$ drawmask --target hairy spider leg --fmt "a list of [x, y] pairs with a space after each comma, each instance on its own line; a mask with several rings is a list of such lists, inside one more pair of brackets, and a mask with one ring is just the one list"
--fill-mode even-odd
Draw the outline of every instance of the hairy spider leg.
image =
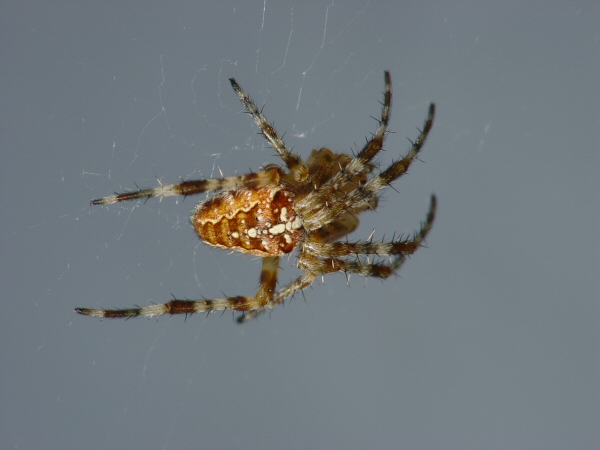
[[[412, 241], [418, 244], [414, 251], [424, 244], [423, 243], [433, 226], [433, 223], [435, 219], [437, 204], [437, 199], [435, 195], [431, 195], [430, 208], [425, 222], [421, 224], [420, 230], [413, 237]], [[389, 267], [393, 273], [397, 272], [406, 260], [404, 253], [400, 253], [394, 258], [393, 258]]]
[[[373, 159], [383, 147], [391, 114], [392, 98], [391, 78], [389, 71], [384, 71], [384, 85], [385, 83], [384, 99], [382, 106], [381, 117], [378, 122], [379, 124], [377, 129], [370, 140], [368, 140], [364, 147], [348, 165], [341, 175], [344, 177], [350, 177], [363, 170], [363, 167]], [[337, 183], [333, 179], [332, 183]]]
[[358, 215], [366, 210], [375, 210], [378, 203], [378, 198], [374, 196], [367, 202], [365, 202], [357, 207], [353, 207], [328, 224], [311, 232], [311, 240], [317, 242], [333, 242], [351, 233], [357, 229], [360, 223]]
[[274, 295], [269, 303], [262, 308], [246, 312], [237, 319], [239, 324], [254, 318], [263, 313], [270, 310], [299, 291], [301, 291], [311, 285], [318, 275], [317, 273], [306, 272], [280, 290]]
[[292, 174], [294, 179], [298, 182], [304, 182], [308, 176], [308, 169], [299, 156], [295, 155], [288, 149], [271, 124], [266, 119], [258, 109], [255, 104], [249, 96], [239, 85], [234, 78], [230, 78], [230, 83], [247, 111], [252, 117], [264, 136], [271, 146], [280, 156]]
[[337, 258], [350, 255], [409, 255], [416, 251], [431, 229], [435, 218], [436, 204], [436, 196], [431, 196], [430, 207], [424, 223], [422, 223], [419, 231], [415, 233], [413, 238], [409, 239], [399, 239], [393, 242], [375, 242], [367, 241], [326, 243], [321, 241], [309, 239], [303, 245], [303, 249], [308, 253], [317, 257], [322, 257]]
[[263, 258], [259, 289], [255, 297], [238, 296], [214, 299], [194, 300], [186, 300], [174, 299], [163, 304], [124, 309], [111, 309], [107, 310], [101, 309], [78, 308], [74, 310], [80, 314], [103, 318], [125, 318], [143, 316], [151, 317], [166, 314], [190, 314], [230, 309], [236, 311], [248, 311], [264, 308], [274, 296], [279, 266], [279, 256], [269, 256]]
[[408, 153], [401, 159], [393, 163], [386, 169], [378, 175], [372, 178], [363, 185], [352, 191], [336, 201], [328, 205], [328, 208], [323, 208], [315, 202], [311, 200], [312, 195], [309, 195], [301, 201], [303, 205], [297, 205], [297, 211], [304, 215], [304, 225], [307, 230], [319, 228], [323, 224], [330, 222], [355, 205], [359, 205], [398, 178], [406, 173], [412, 163], [417, 157], [425, 142], [428, 134], [431, 130], [435, 114], [435, 105], [431, 103], [429, 109], [428, 117], [425, 122], [423, 129], [417, 139], [412, 145]]
[[[353, 158], [347, 154], [336, 154], [328, 147], [312, 151], [306, 163], [309, 168], [310, 176], [296, 198], [296, 204], [302, 199], [315, 194], [321, 186], [345, 168]], [[376, 210], [378, 203], [378, 199], [375, 195], [360, 204], [354, 205], [334, 220], [311, 232], [313, 240], [332, 242], [356, 230], [359, 225], [359, 214], [367, 210]], [[331, 203], [367, 182], [369, 174], [374, 170], [373, 164], [366, 164], [361, 172], [357, 173], [344, 184], [339, 186], [333, 199], [325, 200], [325, 208]]]
[[391, 113], [392, 96], [391, 79], [389, 72], [385, 70], [384, 77], [385, 83], [384, 100], [382, 104], [381, 117], [378, 121], [378, 127], [372, 138], [368, 140], [362, 149], [344, 168], [325, 183], [314, 193], [299, 201], [297, 207], [301, 211], [309, 211], [315, 208], [316, 203], [323, 204], [329, 198], [334, 197], [339, 192], [340, 186], [344, 186], [347, 183], [357, 174], [365, 170], [365, 168], [383, 147], [384, 140], [387, 134], [387, 129]]
[[[381, 278], [387, 278], [399, 269], [405, 260], [405, 256], [413, 254], [420, 247], [432, 228], [435, 217], [437, 202], [436, 197], [432, 196], [429, 210], [425, 221], [411, 239], [398, 240], [394, 242], [386, 243], [361, 242], [347, 243], [340, 242], [330, 243], [312, 242], [309, 235], [308, 241], [304, 245], [305, 252], [299, 257], [298, 268], [320, 274], [326, 274], [336, 272], [346, 272]], [[382, 263], [369, 263], [361, 261], [350, 261], [340, 258], [351, 255], [368, 255], [366, 254], [385, 255], [395, 255], [390, 264]]]
[[121, 193], [93, 200], [89, 203], [93, 205], [110, 204], [126, 201], [144, 198], [173, 196], [178, 195], [188, 196], [210, 191], [236, 189], [244, 187], [248, 188], [252, 188], [274, 184], [278, 184], [282, 173], [281, 169], [274, 168], [263, 172], [252, 173], [240, 176], [217, 179], [191, 180], [181, 182], [177, 184], [163, 185], [156, 187]]

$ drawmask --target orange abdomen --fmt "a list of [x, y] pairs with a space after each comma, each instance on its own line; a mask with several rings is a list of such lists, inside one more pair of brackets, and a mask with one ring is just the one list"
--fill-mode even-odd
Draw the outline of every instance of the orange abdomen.
[[209, 244], [219, 247], [261, 256], [280, 256], [290, 252], [303, 240], [305, 233], [301, 218], [294, 209], [294, 193], [283, 184], [247, 189], [237, 189], [224, 192], [198, 205], [194, 211], [191, 220], [199, 237]]

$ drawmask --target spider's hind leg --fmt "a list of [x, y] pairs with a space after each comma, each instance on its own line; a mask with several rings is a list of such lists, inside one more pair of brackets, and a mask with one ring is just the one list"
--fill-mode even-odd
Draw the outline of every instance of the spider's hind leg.
[[125, 309], [115, 309], [109, 310], [82, 308], [76, 308], [75, 311], [80, 314], [103, 318], [126, 318], [142, 316], [151, 317], [166, 314], [192, 314], [202, 312], [209, 312], [230, 309], [236, 311], [250, 311], [263, 308], [271, 301], [275, 293], [275, 288], [278, 274], [279, 256], [267, 256], [263, 260], [259, 289], [255, 297], [240, 296], [206, 300], [184, 300], [174, 299], [168, 302], [161, 304]]

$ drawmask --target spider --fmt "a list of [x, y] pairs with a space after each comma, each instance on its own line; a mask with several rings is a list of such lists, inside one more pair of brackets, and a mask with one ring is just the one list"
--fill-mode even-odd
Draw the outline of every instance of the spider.
[[[144, 198], [180, 195], [186, 196], [212, 191], [224, 191], [195, 206], [190, 220], [198, 236], [210, 245], [262, 257], [262, 267], [258, 291], [254, 297], [239, 296], [213, 299], [185, 300], [174, 298], [166, 303], [126, 309], [101, 309], [75, 308], [76, 313], [103, 318], [124, 318], [170, 314], [189, 314], [229, 309], [243, 312], [236, 320], [243, 322], [273, 308], [297, 292], [306, 289], [320, 275], [342, 272], [386, 279], [402, 266], [406, 256], [414, 253], [422, 244], [434, 224], [436, 197], [432, 195], [426, 220], [412, 237], [393, 239], [389, 242], [355, 241], [338, 241], [358, 228], [360, 213], [377, 208], [377, 193], [404, 174], [418, 155], [432, 127], [435, 107], [432, 102], [422, 131], [406, 155], [379, 173], [370, 177], [375, 167], [372, 161], [382, 149], [390, 117], [392, 94], [390, 75], [386, 70], [384, 74], [385, 88], [381, 114], [376, 131], [355, 156], [334, 152], [328, 148], [313, 150], [306, 162], [290, 151], [250, 98], [234, 79], [229, 79], [233, 89], [267, 141], [283, 161], [288, 171], [275, 164], [268, 164], [259, 172], [229, 178], [193, 180], [113, 195], [90, 201], [92, 205], [104, 205]], [[298, 278], [277, 291], [276, 287], [280, 257], [298, 249], [297, 267], [304, 271]], [[366, 255], [390, 255], [389, 262], [371, 262]]]

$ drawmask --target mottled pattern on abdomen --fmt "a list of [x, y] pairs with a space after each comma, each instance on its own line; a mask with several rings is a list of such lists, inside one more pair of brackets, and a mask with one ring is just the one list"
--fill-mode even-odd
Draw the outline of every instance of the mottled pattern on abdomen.
[[260, 256], [278, 256], [291, 252], [304, 237], [305, 233], [302, 223], [302, 218], [296, 214], [294, 207], [294, 193], [282, 184], [272, 186], [267, 186], [251, 189], [237, 189], [224, 192], [198, 205], [194, 211], [191, 220], [199, 237], [209, 244]]

